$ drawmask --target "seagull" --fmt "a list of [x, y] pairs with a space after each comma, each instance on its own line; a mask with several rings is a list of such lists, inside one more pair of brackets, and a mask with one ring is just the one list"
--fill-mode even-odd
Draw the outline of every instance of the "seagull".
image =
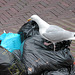
[[55, 43], [60, 42], [64, 40], [75, 40], [75, 32], [68, 31], [60, 27], [55, 25], [51, 25], [46, 22], [37, 15], [32, 15], [28, 20], [28, 21], [32, 20], [36, 22], [38, 24], [39, 28], [39, 32], [42, 38], [47, 39], [45, 40], [51, 41], [54, 45], [54, 52], [55, 50]]

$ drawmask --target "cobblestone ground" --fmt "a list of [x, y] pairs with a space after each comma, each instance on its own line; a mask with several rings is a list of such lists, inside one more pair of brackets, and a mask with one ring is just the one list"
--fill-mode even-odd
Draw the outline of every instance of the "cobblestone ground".
[[[31, 15], [36, 14], [40, 16], [40, 17], [46, 21], [51, 24], [55, 24], [68, 30], [73, 31], [75, 32], [75, 0], [0, 0], [0, 34], [2, 34], [4, 29], [5, 30], [7, 31], [5, 32], [11, 32], [16, 33], [23, 24], [27, 22], [27, 20]], [[75, 57], [75, 41], [73, 41], [71, 47], [70, 46], [71, 50], [71, 51], [74, 57]]]

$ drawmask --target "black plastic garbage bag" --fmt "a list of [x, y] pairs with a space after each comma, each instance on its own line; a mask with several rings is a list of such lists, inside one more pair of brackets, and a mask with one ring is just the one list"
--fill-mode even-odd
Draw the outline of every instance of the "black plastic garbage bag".
[[[49, 72], [48, 74], [43, 74], [44, 75], [56, 75], [54, 74], [51, 74], [51, 70], [52, 72], [53, 70], [55, 74], [55, 70], [57, 72], [59, 72], [59, 74], [60, 75], [60, 73], [64, 73], [62, 72], [57, 71], [59, 70], [57, 69], [61, 69], [63, 68], [68, 69], [64, 71], [66, 72], [70, 75], [71, 71], [73, 71], [74, 64], [73, 66], [74, 59], [70, 52], [70, 49], [67, 47], [70, 45], [71, 41], [64, 41], [60, 43], [60, 46], [58, 42], [56, 45], [56, 46], [58, 49], [58, 50], [54, 52], [53, 50], [53, 46], [51, 43], [50, 48], [48, 45], [48, 47], [44, 45], [44, 42], [47, 42], [43, 40], [40, 36], [41, 35], [36, 35], [31, 37], [30, 37], [26, 39], [24, 44], [23, 51], [23, 57], [22, 61], [25, 65], [28, 73], [28, 75], [42, 75], [43, 72], [44, 73], [47, 71]], [[66, 75], [65, 73], [64, 75]]]
[[17, 59], [17, 56], [12, 53], [11, 53], [2, 47], [0, 47], [0, 75], [26, 75], [26, 71], [25, 67], [21, 61], [19, 60], [19, 56]]
[[27, 38], [32, 36], [38, 34], [38, 28], [39, 30], [37, 23], [33, 21], [30, 21], [26, 23], [20, 28], [21, 29], [17, 32], [20, 34], [21, 38], [21, 42], [22, 42]]
[[75, 75], [74, 69], [73, 71], [72, 69], [71, 73], [69, 73], [67, 68], [60, 68], [62, 69], [58, 69], [57, 71], [51, 71], [49, 72], [47, 71], [40, 75]]

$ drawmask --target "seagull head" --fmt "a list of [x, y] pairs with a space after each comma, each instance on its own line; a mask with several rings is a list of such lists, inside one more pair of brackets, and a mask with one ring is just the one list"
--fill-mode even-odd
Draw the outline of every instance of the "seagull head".
[[31, 20], [36, 22], [38, 24], [39, 28], [48, 28], [50, 25], [42, 19], [37, 15], [33, 15], [27, 20], [30, 21]]
[[28, 20], [28, 21], [32, 20], [36, 22], [37, 21], [41, 18], [37, 15], [32, 15]]

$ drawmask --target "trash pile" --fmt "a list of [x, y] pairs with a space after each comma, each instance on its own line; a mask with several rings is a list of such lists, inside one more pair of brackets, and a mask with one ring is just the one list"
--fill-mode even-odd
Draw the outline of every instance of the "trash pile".
[[33, 21], [30, 21], [28, 22], [22, 26], [18, 32], [19, 33], [13, 34], [15, 33], [5, 33], [0, 36], [0, 51], [1, 49], [0, 54], [0, 75], [75, 75], [75, 72], [74, 59], [70, 52], [69, 45], [70, 47], [71, 42], [70, 40], [66, 41], [61, 41], [63, 42], [56, 43], [56, 50], [54, 53], [54, 48], [53, 44], [47, 45], [44, 44], [45, 42], [48, 43], [50, 42], [42, 38], [41, 37], [39, 34], [39, 29], [37, 23]]

